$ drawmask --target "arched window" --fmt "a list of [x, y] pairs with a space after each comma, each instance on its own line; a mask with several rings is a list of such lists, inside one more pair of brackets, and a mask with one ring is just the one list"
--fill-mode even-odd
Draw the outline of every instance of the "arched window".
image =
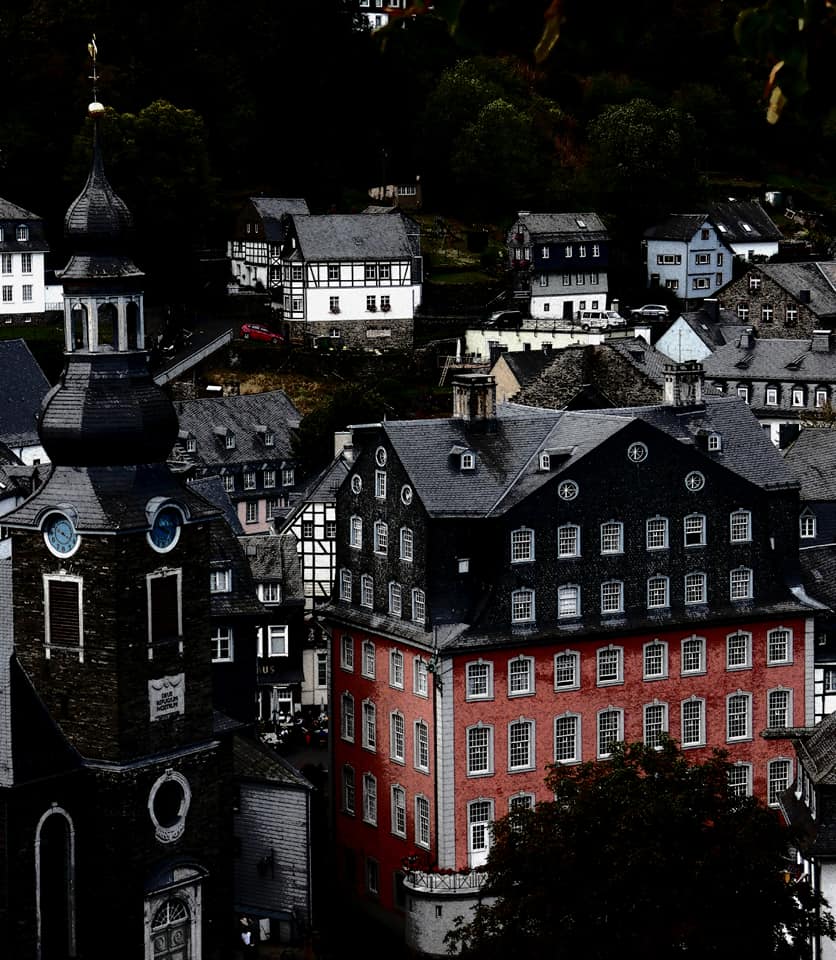
[[43, 815], [37, 826], [35, 834], [37, 924], [38, 953], [41, 960], [60, 960], [75, 956], [75, 835], [73, 823], [67, 812], [55, 805]]
[[181, 960], [190, 956], [189, 945], [190, 917], [187, 905], [178, 898], [170, 898], [158, 909], [153, 918], [151, 928], [152, 954], [155, 960]]
[[99, 349], [107, 349], [114, 350], [118, 349], [118, 314], [115, 305], [111, 303], [106, 303], [99, 307], [97, 314], [97, 323], [98, 335], [97, 340]]

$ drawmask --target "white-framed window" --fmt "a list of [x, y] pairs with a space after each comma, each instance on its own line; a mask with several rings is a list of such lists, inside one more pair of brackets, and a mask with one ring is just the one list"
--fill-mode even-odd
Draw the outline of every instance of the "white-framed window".
[[415, 844], [428, 849], [430, 845], [430, 831], [431, 827], [430, 816], [430, 804], [428, 798], [422, 795], [418, 795], [415, 799]]
[[351, 477], [350, 484], [352, 492], [356, 495], [361, 493], [363, 484], [361, 475], [355, 473]]
[[291, 282], [299, 282], [303, 280], [303, 268], [301, 264], [291, 264]]
[[512, 592], [511, 597], [511, 622], [516, 623], [533, 622], [535, 619], [535, 594], [533, 590], [526, 588], [522, 588]]
[[[380, 263], [378, 266], [378, 277], [382, 280], [387, 280], [391, 279], [391, 263]], [[407, 185], [402, 187], [398, 186], [398, 195], [415, 195], [416, 191], [414, 186]], [[397, 2], [389, 4], [391, 6], [397, 7], [398, 3]]]
[[727, 741], [750, 740], [752, 736], [751, 694], [739, 690], [736, 692], [728, 695], [726, 699], [727, 731]]
[[263, 481], [263, 486], [268, 489], [276, 487], [276, 471], [272, 468], [265, 468], [262, 472]]
[[327, 277], [328, 281], [340, 281], [340, 264], [327, 264]]
[[751, 541], [751, 513], [749, 510], [740, 509], [733, 511], [730, 515], [730, 542], [747, 542]]
[[581, 758], [581, 719], [578, 714], [566, 713], [554, 718], [554, 761], [561, 763], [570, 763], [579, 762]]
[[425, 594], [423, 590], [418, 588], [413, 588], [411, 592], [412, 621], [420, 624], [424, 624], [426, 619], [425, 600]]
[[467, 451], [462, 453], [460, 456], [460, 469], [463, 471], [470, 471], [475, 469], [475, 455], [471, 452]]
[[[363, 820], [372, 825], [376, 825], [378, 809], [377, 804], [377, 779], [373, 774], [366, 772], [363, 776]], [[373, 889], [370, 881], [369, 887], [372, 892], [376, 892], [376, 882]]]
[[280, 583], [271, 581], [259, 582], [258, 589], [258, 595], [262, 603], [269, 604], [281, 603], [282, 597], [282, 586]]
[[740, 797], [752, 796], [752, 768], [751, 764], [743, 762], [736, 762], [729, 768], [728, 779], [730, 792], [733, 796]]
[[798, 307], [794, 305], [787, 305], [785, 311], [785, 321], [788, 326], [793, 326], [797, 323], [799, 315]]
[[681, 667], [680, 671], [682, 675], [704, 673], [706, 669], [706, 655], [705, 638], [694, 635], [681, 640]]
[[695, 253], [695, 261], [696, 265], [705, 265], [710, 263], [710, 253]]
[[245, 523], [254, 523], [258, 521], [258, 501], [247, 501], [245, 507]]
[[406, 837], [406, 793], [403, 787], [397, 784], [393, 784], [391, 788], [391, 801], [390, 805], [391, 813], [391, 831], [395, 836]]
[[354, 768], [349, 765], [344, 765], [342, 769], [342, 811], [348, 815], [355, 815], [355, 775]]
[[554, 660], [554, 687], [556, 691], [563, 690], [572, 690], [580, 688], [580, 652], [567, 650], [555, 655]]
[[402, 588], [400, 583], [394, 582], [390, 582], [388, 590], [388, 607], [389, 613], [393, 616], [398, 617], [402, 617]]
[[301, 525], [301, 535], [303, 539], [311, 539], [314, 537], [315, 527], [314, 519], [303, 519]]
[[340, 296], [329, 296], [329, 311], [336, 314], [340, 312]]
[[229, 662], [233, 660], [233, 637], [231, 628], [228, 627], [216, 626], [213, 630], [211, 642], [212, 656], [212, 662]]
[[267, 657], [288, 656], [288, 637], [289, 627], [285, 624], [268, 625], [267, 630]]
[[792, 726], [792, 690], [784, 688], [779, 688], [768, 691], [767, 696], [767, 727], [772, 728], [783, 728]]
[[598, 685], [604, 685], [623, 682], [623, 648], [613, 646], [597, 649], [596, 658], [596, 681]]
[[347, 671], [353, 672], [354, 668], [354, 638], [349, 634], [342, 634], [340, 644], [340, 664], [341, 668]]
[[281, 472], [282, 482], [282, 486], [293, 486], [295, 482], [295, 469], [292, 467], [284, 467]]
[[788, 789], [792, 780], [792, 760], [785, 758], [779, 758], [769, 761], [767, 778], [768, 782], [768, 805], [775, 806], [779, 804], [781, 794]]
[[573, 248], [571, 244], [567, 244], [564, 248], [564, 254], [565, 258], [571, 258], [573, 254]]
[[564, 480], [559, 483], [557, 491], [560, 498], [564, 500], [569, 501], [576, 499], [579, 493], [579, 487], [576, 481], [572, 480]]
[[761, 319], [762, 323], [767, 324], [771, 323], [773, 319], [773, 308], [770, 304], [766, 304], [761, 307]]
[[362, 547], [363, 533], [363, 522], [361, 517], [355, 515], [350, 517], [349, 534], [349, 545], [354, 548], [358, 549]]
[[801, 512], [799, 523], [799, 534], [800, 538], [805, 539], [815, 538], [817, 534], [816, 521], [816, 517], [812, 510], [808, 508]]
[[749, 290], [759, 290], [761, 286], [761, 277], [755, 274], [751, 274], [748, 279]]
[[558, 558], [575, 557], [580, 556], [580, 527], [574, 524], [566, 524], [559, 527], [557, 532]]
[[350, 570], [344, 568], [340, 570], [340, 599], [346, 601], [352, 601], [352, 574]]
[[486, 861], [490, 847], [491, 833], [490, 825], [494, 818], [493, 801], [488, 799], [479, 799], [468, 803], [468, 853], [471, 866], [479, 866]]
[[403, 653], [398, 650], [391, 650], [389, 660], [389, 685], [398, 689], [403, 689], [404, 685], [404, 660]]
[[525, 810], [533, 810], [535, 805], [535, 798], [534, 794], [525, 792], [520, 792], [509, 797], [509, 813], [512, 813]]
[[749, 403], [749, 387], [745, 385], [740, 385], [736, 388], [737, 396], [745, 401], [743, 402]]
[[601, 613], [614, 613], [623, 612], [623, 582], [619, 581], [608, 581], [601, 584]]
[[388, 550], [388, 525], [382, 521], [376, 521], [374, 525], [374, 552], [383, 555], [387, 554]]
[[372, 751], [376, 750], [376, 709], [375, 704], [368, 700], [363, 702], [362, 709], [363, 726], [362, 731], [362, 746], [367, 749]]
[[824, 388], [817, 388], [815, 392], [815, 408], [820, 409], [827, 405], [828, 401], [828, 390]]
[[32, 302], [33, 298], [33, 288], [32, 284], [22, 284], [22, 302], [27, 303]]
[[684, 603], [689, 604], [703, 603], [707, 602], [707, 575], [700, 572], [686, 574], [684, 581]]
[[647, 680], [664, 678], [668, 676], [668, 652], [667, 643], [657, 640], [644, 644], [643, 651], [643, 679]]
[[773, 386], [767, 386], [765, 392], [765, 401], [766, 405], [774, 406], [778, 405], [778, 388]]
[[480, 723], [468, 728], [466, 732], [467, 754], [467, 776], [478, 776], [489, 775], [493, 773], [493, 727]]
[[580, 586], [575, 584], [565, 584], [558, 587], [558, 618], [565, 618], [580, 616], [581, 612], [580, 597]]
[[602, 554], [614, 554], [623, 552], [623, 523], [615, 521], [609, 521], [600, 525], [600, 550]]
[[643, 715], [643, 738], [646, 745], [653, 748], [661, 747], [661, 740], [663, 735], [668, 732], [668, 705], [658, 700], [644, 706]]
[[657, 516], [646, 520], [646, 548], [649, 550], [656, 550], [667, 549], [669, 545], [668, 528], [668, 518]]
[[429, 772], [429, 731], [428, 724], [422, 720], [417, 720], [414, 725], [414, 764], [417, 769], [423, 772]]
[[354, 697], [349, 692], [342, 692], [340, 705], [341, 713], [341, 738], [352, 743], [355, 737], [355, 716]]
[[28, 226], [24, 225], [18, 225], [16, 231], [16, 238], [18, 242], [25, 242], [29, 240], [29, 230]]
[[521, 528], [511, 532], [511, 562], [516, 563], [534, 561], [534, 531], [529, 528]]
[[414, 538], [412, 529], [408, 527], [401, 527], [400, 532], [400, 559], [406, 561], [411, 562], [413, 559]]
[[236, 445], [236, 441], [235, 434], [231, 430], [227, 430], [224, 436], [225, 449], [235, 449]]
[[706, 519], [704, 515], [692, 514], [685, 517], [683, 522], [684, 542], [684, 546], [701, 546], [706, 544]]
[[597, 755], [600, 760], [611, 756], [613, 747], [617, 742], [623, 740], [623, 711], [617, 708], [609, 707], [597, 713]]
[[710, 288], [710, 278], [706, 277], [694, 277], [692, 284], [692, 288], [696, 290], [704, 290]]
[[549, 277], [547, 273], [543, 273], [539, 275], [539, 286], [543, 287], [547, 287], [549, 284]]
[[230, 567], [222, 569], [210, 570], [210, 593], [220, 593], [231, 592], [232, 586], [232, 572]]
[[734, 600], [751, 599], [753, 595], [753, 572], [750, 568], [740, 567], [730, 571], [730, 599]]
[[[168, 569], [146, 575], [147, 586], [149, 659], [153, 658], [153, 645], [177, 642], [180, 652], [182, 652], [183, 623], [182, 598], [182, 571]], [[52, 602], [53, 589], [50, 589], [48, 618], [51, 622], [58, 609]], [[55, 642], [49, 638], [54, 636], [57, 625], [50, 622], [48, 627], [49, 635], [47, 642]], [[53, 578], [47, 578], [52, 588], [57, 585]], [[79, 651], [79, 659], [82, 660], [82, 651]]]
[[791, 391], [791, 405], [794, 407], [801, 407], [805, 406], [805, 392], [803, 387], [793, 387]]
[[376, 675], [376, 648], [374, 642], [369, 639], [363, 640], [361, 651], [361, 675], [370, 679], [375, 679]]
[[387, 492], [387, 476], [385, 470], [375, 470], [375, 495], [376, 499], [385, 499]]
[[508, 763], [509, 771], [528, 770], [533, 769], [535, 761], [534, 738], [534, 721], [522, 718], [509, 724], [508, 729]]
[[9, 253], [2, 253], [0, 256], [0, 273], [7, 275], [12, 274], [12, 255]]
[[428, 694], [428, 663], [420, 656], [416, 656], [413, 661], [413, 692], [425, 698]]
[[390, 714], [390, 758], [395, 761], [401, 763], [405, 762], [405, 727], [403, 714], [397, 711]]
[[[366, 885], [366, 890], [369, 895], [376, 896], [379, 894], [379, 878], [380, 872], [379, 863], [376, 858], [367, 857], [365, 861]], [[375, 812], [376, 810], [376, 795], [375, 797]], [[379, 21], [380, 17], [374, 18]], [[381, 25], [378, 22], [376, 26]], [[376, 788], [376, 780], [375, 782], [375, 790]]]
[[481, 700], [493, 698], [493, 664], [489, 662], [480, 660], [466, 664], [466, 700]]
[[716, 452], [722, 450], [722, 437], [719, 433], [713, 432], [708, 434], [707, 441], [707, 449], [712, 452]]
[[367, 281], [377, 281], [377, 265], [373, 263], [367, 263], [364, 267], [364, 279]]
[[654, 608], [665, 608], [669, 606], [669, 578], [666, 576], [655, 576], [648, 579], [647, 584], [647, 607], [651, 609]]
[[7, 303], [13, 302], [13, 289], [12, 285], [2, 285], [2, 302]]
[[243, 486], [244, 490], [252, 490], [256, 489], [256, 475], [254, 470], [250, 469], [245, 469], [243, 473]]
[[691, 697], [681, 702], [681, 743], [683, 747], [703, 746], [705, 742], [705, 700], [697, 697]]
[[792, 644], [792, 634], [791, 630], [781, 627], [769, 631], [767, 635], [767, 665], [786, 664], [792, 662], [793, 657]]
[[733, 670], [747, 669], [751, 668], [751, 634], [743, 631], [738, 631], [726, 637], [726, 670]]
[[532, 657], [519, 656], [508, 661], [508, 693], [509, 697], [534, 694], [534, 661]]
[[369, 608], [373, 608], [374, 604], [374, 582], [372, 576], [367, 574], [362, 574], [360, 578], [360, 605]]
[[332, 540], [336, 539], [337, 524], [336, 520], [326, 520], [324, 527], [325, 540]]

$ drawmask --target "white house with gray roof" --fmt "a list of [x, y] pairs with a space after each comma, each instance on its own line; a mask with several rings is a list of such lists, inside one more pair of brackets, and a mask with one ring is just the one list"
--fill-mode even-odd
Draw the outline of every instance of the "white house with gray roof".
[[228, 254], [233, 280], [244, 290], [275, 290], [281, 286], [281, 246], [283, 239], [282, 218], [287, 214], [309, 214], [309, 209], [306, 200], [299, 198], [285, 198], [261, 196], [254, 196], [249, 199], [237, 216], [233, 231], [233, 237], [228, 244]]
[[61, 309], [59, 302], [61, 298], [60, 288], [47, 288], [45, 277], [45, 256], [49, 249], [45, 238], [43, 220], [35, 214], [0, 197], [0, 317], [9, 324], [15, 319], [43, 315], [49, 304], [52, 309]]
[[646, 256], [647, 284], [648, 288], [664, 288], [670, 290], [686, 302], [713, 296], [717, 289], [731, 280], [733, 253], [707, 212], [674, 215], [645, 231], [643, 240]]
[[414, 315], [422, 296], [422, 263], [417, 223], [402, 215], [334, 214], [287, 216], [284, 221], [285, 239], [282, 258], [283, 312], [286, 331], [291, 340], [321, 344], [322, 340], [357, 349], [409, 349], [412, 344]]

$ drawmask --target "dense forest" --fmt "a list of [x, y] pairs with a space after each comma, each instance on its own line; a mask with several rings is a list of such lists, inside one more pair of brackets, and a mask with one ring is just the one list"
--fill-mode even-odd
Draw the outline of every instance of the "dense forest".
[[[616, 234], [627, 223], [634, 233], [661, 213], [698, 203], [723, 178], [759, 184], [777, 174], [829, 182], [836, 143], [833, 16], [824, 0], [767, 0], [740, 26], [745, 0], [641, 0], [609, 4], [584, 0], [436, 0], [433, 10], [394, 20], [375, 34], [365, 28], [357, 0], [254, 0], [238, 8], [205, 0], [127, 5], [103, 0], [4, 0], [0, 26], [5, 98], [0, 123], [0, 195], [47, 218], [55, 252], [61, 251], [60, 218], [87, 173], [91, 132], [84, 111], [92, 96], [87, 42], [97, 35], [99, 98], [109, 107], [102, 137], [109, 178], [133, 210], [148, 269], [193, 249], [220, 247], [242, 197], [256, 193], [306, 197], [314, 211], [362, 209], [369, 185], [421, 175], [428, 208], [478, 222], [507, 222], [518, 208], [592, 207], [607, 216]], [[777, 123], [766, 120], [777, 92], [788, 99]], [[785, 90], [769, 93], [779, 64]]]

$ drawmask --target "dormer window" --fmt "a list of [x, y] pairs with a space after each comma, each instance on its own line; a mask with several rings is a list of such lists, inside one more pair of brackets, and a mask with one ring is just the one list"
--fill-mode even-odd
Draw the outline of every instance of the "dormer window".
[[541, 452], [539, 458], [539, 469], [543, 471], [549, 471], [551, 467], [551, 459], [549, 454], [545, 452]]
[[460, 455], [460, 469], [463, 471], [470, 471], [475, 469], [475, 457], [473, 453], [467, 450]]
[[196, 438], [193, 436], [186, 436], [186, 450], [191, 453], [195, 452], [197, 447]]
[[29, 230], [28, 226], [24, 225], [18, 225], [16, 233], [16, 238], [18, 242], [25, 242], [29, 240]]
[[709, 433], [707, 440], [707, 447], [709, 451], [720, 451], [722, 448], [722, 439], [719, 433]]
[[271, 431], [267, 431], [264, 435], [264, 442], [265, 446], [274, 446], [275, 442], [275, 434]]

